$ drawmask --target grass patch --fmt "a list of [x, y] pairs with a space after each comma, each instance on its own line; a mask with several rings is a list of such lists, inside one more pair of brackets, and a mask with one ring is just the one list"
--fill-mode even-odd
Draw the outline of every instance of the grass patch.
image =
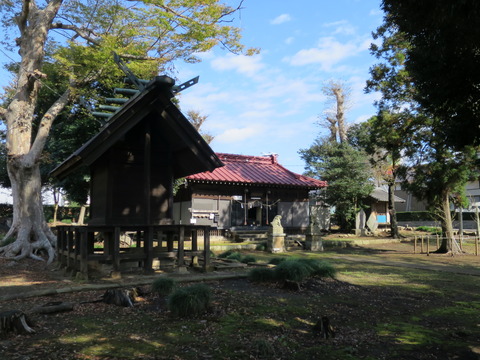
[[178, 289], [169, 296], [168, 303], [169, 309], [173, 315], [181, 317], [192, 316], [196, 316], [202, 314], [209, 308], [211, 299], [211, 292], [209, 287], [204, 284], [196, 284], [188, 287]]
[[162, 277], [155, 279], [152, 283], [152, 287], [151, 285], [152, 292], [160, 296], [166, 296], [170, 294], [172, 292], [176, 285], [176, 281], [171, 278]]
[[441, 228], [440, 227], [424, 226], [420, 226], [415, 228], [416, 231], [421, 231], [428, 232], [432, 234], [442, 234]]

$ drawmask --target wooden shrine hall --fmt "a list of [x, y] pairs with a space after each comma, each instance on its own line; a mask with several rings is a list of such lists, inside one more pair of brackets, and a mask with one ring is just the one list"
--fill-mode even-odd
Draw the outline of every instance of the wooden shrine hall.
[[[187, 255], [203, 261], [203, 267], [207, 269], [210, 263], [209, 238], [210, 226], [173, 224], [173, 191], [174, 179], [205, 171], [211, 171], [224, 165], [172, 101], [174, 80], [166, 76], [158, 76], [117, 110], [100, 132], [70, 156], [50, 174], [58, 179], [62, 179], [72, 174], [81, 167], [88, 166], [90, 173], [90, 219], [87, 226], [57, 226], [57, 252], [59, 263], [88, 277], [89, 263], [112, 264], [114, 271], [120, 271], [122, 262], [136, 263], [150, 272], [156, 259], [175, 258], [177, 266], [183, 266]], [[134, 235], [135, 247], [120, 247], [120, 238], [127, 232]], [[95, 243], [99, 238], [103, 240], [103, 246]], [[187, 251], [185, 241], [192, 241]], [[197, 242], [203, 237], [203, 248]]]

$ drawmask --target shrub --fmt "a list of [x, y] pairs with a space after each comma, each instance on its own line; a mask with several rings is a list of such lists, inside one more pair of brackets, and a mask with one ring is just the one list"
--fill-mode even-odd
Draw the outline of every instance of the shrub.
[[228, 250], [218, 255], [218, 258], [226, 258], [233, 253], [234, 253], [234, 250]]
[[249, 271], [248, 276], [249, 280], [253, 282], [270, 282], [275, 280], [275, 273], [273, 269], [265, 268], [254, 268]]
[[152, 292], [157, 294], [161, 296], [165, 296], [170, 294], [173, 290], [176, 285], [176, 283], [174, 279], [162, 277], [154, 280], [152, 284]]
[[276, 265], [280, 264], [282, 262], [287, 260], [287, 258], [281, 257], [274, 257], [276, 258], [272, 258], [269, 262], [269, 264]]
[[258, 356], [262, 358], [273, 358], [275, 355], [275, 349], [273, 345], [271, 343], [264, 339], [257, 339], [253, 342], [252, 346], [254, 353]]
[[299, 261], [305, 264], [308, 268], [311, 276], [328, 277], [334, 278], [336, 275], [336, 270], [330, 263], [322, 261], [315, 259], [311, 259], [305, 258], [304, 259], [300, 259], [296, 260]]
[[286, 280], [297, 282], [301, 282], [306, 278], [311, 275], [311, 268], [304, 262], [300, 261], [297, 259], [288, 259], [290, 260], [283, 261], [274, 268], [275, 276], [277, 280], [285, 281]]
[[255, 249], [255, 250], [260, 251], [266, 251], [267, 247], [267, 243], [266, 242], [262, 242], [258, 244], [257, 245]]
[[258, 260], [253, 256], [251, 255], [247, 255], [243, 257], [242, 257], [240, 261], [243, 263], [247, 263], [246, 264], [250, 263], [254, 263]]
[[239, 253], [237, 252], [233, 252], [227, 256], [226, 255], [226, 259], [230, 260], [234, 260], [241, 261], [242, 257], [243, 256]]
[[209, 287], [203, 284], [197, 284], [187, 287], [178, 289], [171, 294], [168, 300], [168, 306], [173, 315], [182, 317], [199, 315], [204, 312], [209, 308], [211, 299], [211, 293]]

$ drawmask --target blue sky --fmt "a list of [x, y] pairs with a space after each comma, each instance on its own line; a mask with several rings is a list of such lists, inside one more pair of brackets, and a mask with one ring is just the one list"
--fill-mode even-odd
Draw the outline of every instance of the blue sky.
[[[383, 14], [380, 9], [380, 0], [299, 0], [295, 2], [284, 0], [245, 0], [238, 24], [242, 29], [243, 43], [248, 47], [257, 47], [261, 50], [260, 54], [252, 57], [234, 55], [220, 49], [201, 54], [202, 62], [198, 64], [177, 64], [177, 78], [182, 82], [199, 75], [200, 82], [179, 95], [182, 111], [195, 110], [208, 117], [204, 129], [216, 138], [211, 144], [213, 151], [249, 155], [278, 154], [280, 163], [298, 174], [304, 172], [304, 163], [298, 154], [299, 149], [308, 148], [319, 134], [326, 134], [324, 129], [318, 125], [318, 117], [329, 107], [321, 88], [330, 80], [341, 81], [351, 88], [350, 107], [346, 115], [349, 123], [359, 122], [375, 114], [375, 109], [372, 105], [378, 94], [364, 94], [365, 83], [369, 76], [368, 70], [376, 61], [370, 54], [368, 49], [372, 40], [371, 34], [382, 22]], [[0, 87], [8, 83], [8, 78], [2, 70], [0, 74]], [[10, 61], [1, 53], [0, 66]]]
[[325, 129], [318, 125], [318, 117], [329, 107], [321, 88], [330, 80], [341, 81], [351, 88], [350, 108], [346, 115], [349, 123], [359, 122], [375, 114], [375, 109], [372, 105], [378, 94], [364, 94], [365, 83], [369, 76], [369, 68], [377, 61], [368, 50], [373, 41], [371, 34], [382, 22], [382, 13], [379, 0], [299, 0], [295, 2], [283, 0], [245, 0], [240, 19], [244, 44], [250, 47], [259, 47], [261, 51], [259, 55], [251, 57], [233, 55], [219, 49], [202, 55], [203, 63], [178, 66], [178, 76], [181, 82], [199, 74], [200, 82], [185, 91], [180, 98], [182, 110], [197, 110], [209, 116], [204, 129], [216, 137], [211, 144], [213, 151], [249, 155], [261, 155], [267, 153], [277, 153], [281, 164], [296, 173], [304, 172], [304, 163], [298, 154], [299, 149], [308, 148], [319, 134], [326, 134]]

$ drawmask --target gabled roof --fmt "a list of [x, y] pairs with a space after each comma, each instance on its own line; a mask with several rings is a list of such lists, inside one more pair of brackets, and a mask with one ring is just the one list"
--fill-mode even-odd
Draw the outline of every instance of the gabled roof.
[[63, 179], [82, 165], [91, 165], [106, 152], [129, 131], [136, 125], [147, 117], [154, 117], [156, 121], [152, 130], [160, 132], [164, 138], [168, 139], [172, 154], [172, 161], [174, 176], [178, 178], [202, 171], [211, 171], [216, 168], [223, 165], [209, 146], [198, 132], [174, 104], [171, 100], [173, 96], [172, 89], [175, 80], [166, 76], [157, 76], [139, 93], [133, 97], [118, 110], [111, 118], [106, 126], [101, 129], [99, 133], [92, 138], [50, 173], [54, 177]]
[[223, 162], [225, 166], [214, 170], [213, 172], [204, 172], [191, 175], [185, 178], [190, 182], [219, 183], [268, 185], [294, 187], [302, 187], [312, 189], [321, 188], [327, 186], [326, 182], [291, 172], [278, 163], [276, 155], [262, 156], [250, 156], [220, 153], [216, 153], [219, 159]]

